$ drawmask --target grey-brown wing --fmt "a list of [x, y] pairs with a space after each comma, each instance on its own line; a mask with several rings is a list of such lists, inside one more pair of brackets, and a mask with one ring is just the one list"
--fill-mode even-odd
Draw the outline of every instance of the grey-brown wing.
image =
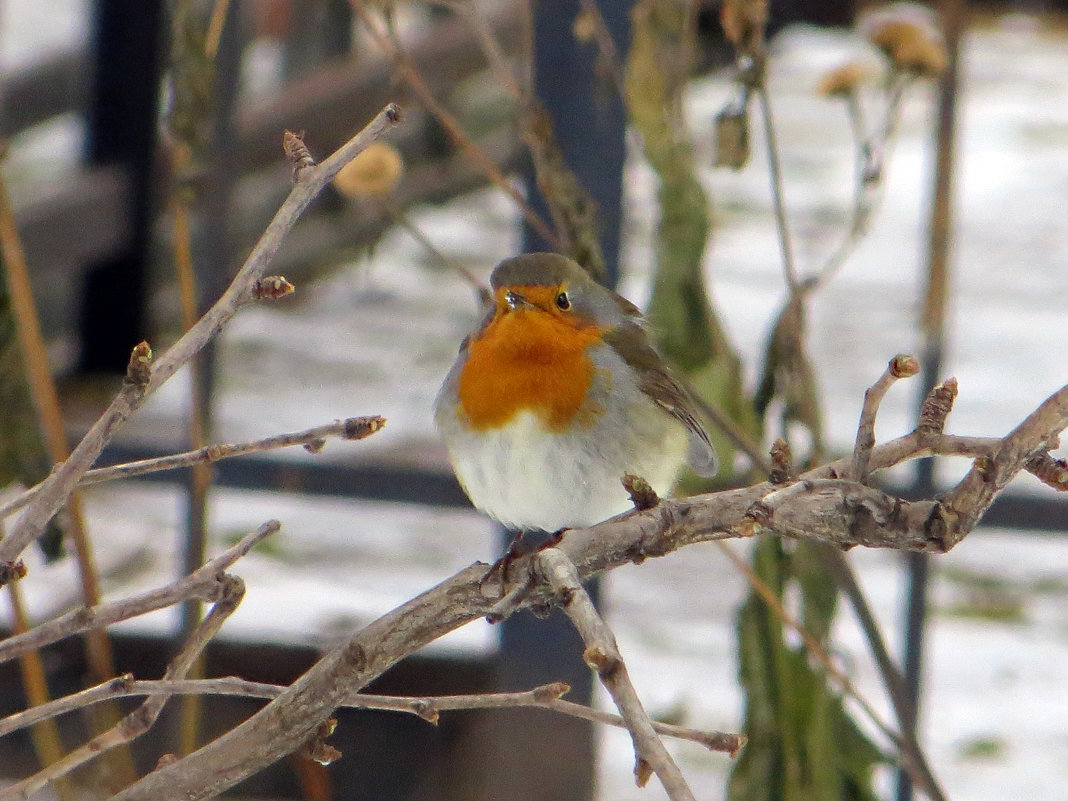
[[697, 417], [696, 406], [689, 392], [668, 370], [659, 355], [648, 342], [638, 323], [627, 322], [606, 333], [605, 340], [639, 376], [639, 389], [666, 412], [684, 424], [689, 434], [689, 461], [695, 472], [705, 477], [712, 477], [717, 473], [719, 465], [718, 457], [707, 433]]

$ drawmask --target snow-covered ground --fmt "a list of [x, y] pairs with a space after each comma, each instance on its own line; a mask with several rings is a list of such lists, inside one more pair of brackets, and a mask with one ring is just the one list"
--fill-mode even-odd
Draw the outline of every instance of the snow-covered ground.
[[[954, 433], [1001, 436], [1068, 379], [1064, 334], [1068, 314], [1068, 39], [1019, 16], [970, 33], [965, 42], [947, 373], [958, 376], [961, 392], [949, 426]], [[221, 442], [258, 437], [358, 414], [383, 414], [388, 428], [364, 443], [330, 443], [319, 459], [388, 459], [445, 464], [428, 412], [436, 389], [476, 313], [470, 290], [431, 260], [410, 237], [400, 232], [387, 235], [370, 260], [355, 263], [283, 302], [244, 310], [222, 337], [217, 434]], [[1068, 781], [1068, 538], [986, 530], [936, 560], [921, 736], [951, 799], [1055, 801]], [[249, 590], [223, 635], [275, 641], [329, 643], [474, 560], [493, 556], [498, 546], [489, 523], [474, 513], [220, 489], [212, 505], [212, 550], [273, 516], [284, 521], [281, 534], [236, 565]], [[834, 448], [850, 448], [863, 393], [893, 354], [918, 350], [916, 312], [922, 279], [931, 166], [931, 91], [910, 93], [890, 167], [885, 202], [867, 241], [814, 303], [809, 339], [826, 401], [827, 428]], [[623, 654], [649, 708], [700, 727], [734, 729], [740, 721], [732, 615], [746, 588], [716, 547], [709, 545], [616, 571], [607, 579], [607, 603]], [[859, 47], [846, 35], [797, 30], [779, 38], [770, 74], [800, 268], [817, 266], [846, 223], [852, 164], [844, 109], [813, 92], [820, 75]], [[783, 287], [764, 168], [758, 156], [742, 174], [707, 170], [717, 223], [705, 266], [726, 325], [752, 372]], [[100, 487], [88, 493], [89, 522], [110, 593], [157, 585], [173, 575], [183, 502], [176, 492], [135, 484]], [[411, 217], [442, 252], [483, 275], [518, 246], [515, 211], [500, 194], [487, 190]], [[623, 290], [638, 303], [646, 297], [655, 184], [651, 172], [636, 158], [630, 166]], [[900, 642], [904, 581], [897, 554], [855, 550], [850, 554], [891, 641]], [[603, 735], [600, 798], [616, 801], [663, 798], [661, 788], [634, 789], [628, 736], [611, 730]], [[701, 163], [712, 164], [711, 122], [730, 91], [722, 78], [695, 82], [688, 105]], [[670, 744], [701, 799], [722, 798], [728, 762], [693, 745]], [[889, 718], [863, 639], [845, 612], [840, 619], [838, 654], [877, 707]], [[142, 435], [175, 422], [189, 390], [179, 376], [130, 423]], [[70, 585], [70, 565], [33, 566], [26, 597], [38, 616], [57, 606], [57, 586]], [[908, 430], [917, 390], [907, 382], [894, 388], [881, 409], [879, 433], [885, 439]], [[449, 637], [439, 648], [492, 648], [494, 634], [480, 621]], [[128, 623], [129, 628], [172, 625], [170, 613]], [[964, 466], [951, 464], [941, 475], [948, 481]], [[1041, 493], [1032, 481], [1013, 488]]]

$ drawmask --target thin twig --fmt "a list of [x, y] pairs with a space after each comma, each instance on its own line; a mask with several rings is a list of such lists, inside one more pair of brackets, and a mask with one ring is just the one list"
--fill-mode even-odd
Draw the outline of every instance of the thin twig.
[[261, 277], [280, 246], [284, 237], [310, 202], [345, 164], [400, 121], [400, 109], [392, 103], [382, 109], [365, 128], [319, 165], [301, 169], [296, 176], [294, 188], [272, 220], [230, 285], [203, 317], [153, 364], [148, 382], [143, 387], [129, 381], [63, 464], [46, 480], [40, 494], [30, 503], [9, 534], [0, 544], [0, 565], [11, 562], [43, 531], [46, 524], [66, 500], [84, 472], [90, 468], [113, 434], [141, 405], [145, 399], [153, 393], [225, 326], [241, 306], [249, 301], [255, 281]]
[[774, 469], [774, 465], [747, 433], [736, 421], [717, 407], [707, 401], [695, 389], [689, 392], [691, 398], [709, 421], [741, 451], [749, 457], [755, 467], [765, 476], [770, 476]]
[[911, 743], [915, 743], [914, 733], [908, 732], [904, 721], [914, 720], [915, 713], [905, 687], [904, 677], [890, 655], [877, 621], [849, 562], [844, 553], [832, 548], [819, 548], [819, 554], [834, 576], [838, 586], [853, 608], [855, 616], [864, 633], [894, 709], [902, 733]]
[[905, 71], [893, 69], [888, 77], [885, 86], [885, 107], [881, 124], [871, 135], [866, 133], [859, 98], [855, 89], [845, 96], [855, 153], [854, 189], [850, 222], [841, 242], [818, 271], [802, 283], [806, 291], [812, 291], [825, 284], [835, 275], [867, 233], [869, 224], [882, 200], [887, 166], [900, 115], [901, 103], [905, 91], [915, 78]]
[[192, 573], [168, 585], [117, 601], [104, 603], [91, 607], [81, 607], [0, 642], [0, 663], [80, 632], [102, 628], [118, 622], [171, 606], [193, 596], [208, 601], [217, 601], [226, 570], [262, 540], [280, 529], [280, 523], [274, 519], [263, 524], [255, 531], [245, 535], [240, 541]]
[[854, 148], [854, 184], [850, 222], [841, 242], [818, 271], [803, 282], [806, 291], [813, 291], [830, 281], [853, 252], [866, 233], [879, 196], [876, 191], [883, 185], [881, 168], [876, 168], [874, 160], [877, 146], [866, 135], [863, 113], [858, 92], [855, 87], [846, 94], [845, 98]]
[[435, 0], [436, 3], [449, 7], [452, 11], [466, 20], [473, 31], [494, 76], [511, 96], [518, 102], [525, 102], [526, 96], [509, 63], [507, 57], [495, 35], [489, 21], [483, 13], [478, 2], [471, 0], [464, 2], [451, 2], [447, 0]]
[[415, 224], [401, 209], [389, 204], [384, 203], [383, 208], [392, 221], [406, 231], [419, 244], [445, 267], [455, 272], [474, 289], [477, 298], [480, 304], [486, 302], [490, 296], [489, 290], [468, 267], [446, 256]]
[[[209, 464], [224, 459], [303, 444], [310, 451], [317, 452], [326, 438], [334, 436], [349, 440], [363, 439], [381, 430], [386, 421], [381, 416], [361, 416], [347, 419], [303, 430], [240, 443], [212, 445], [195, 450], [89, 470], [81, 478], [77, 487], [89, 486], [116, 479], [130, 478], [157, 472], [182, 468], [201, 463]], [[0, 507], [0, 520], [28, 504], [41, 489], [39, 485], [26, 491]]]
[[596, 672], [625, 720], [634, 745], [636, 761], [635, 774], [639, 786], [644, 786], [650, 769], [656, 774], [672, 801], [694, 801], [694, 796], [677, 765], [664, 746], [630, 679], [612, 633], [600, 616], [582, 585], [575, 566], [562, 551], [555, 547], [542, 550], [535, 557], [539, 571], [548, 581], [559, 603], [574, 625], [586, 646], [582, 656], [587, 665]]
[[[15, 799], [26, 799], [49, 783], [114, 748], [127, 744], [143, 734], [153, 726], [171, 694], [152, 695], [136, 709], [107, 731], [94, 737], [62, 759], [26, 779], [0, 791], [0, 801]], [[238, 577], [226, 576], [223, 583], [221, 594], [208, 614], [197, 625], [167, 667], [163, 678], [171, 680], [184, 678], [203, 650], [240, 603], [244, 593], [244, 584]]]
[[[29, 726], [109, 699], [157, 695], [217, 695], [271, 700], [282, 694], [287, 686], [249, 681], [235, 677], [189, 680], [134, 680], [132, 674], [126, 674], [110, 681], [0, 719], [0, 737]], [[386, 711], [413, 714], [435, 724], [441, 712], [529, 707], [545, 709], [573, 717], [622, 728], [627, 726], [620, 716], [560, 699], [570, 688], [564, 683], [551, 683], [520, 692], [441, 696], [405, 697], [351, 693], [339, 705], [347, 708]], [[696, 729], [654, 721], [653, 725], [659, 734], [697, 743], [713, 751], [735, 754], [745, 743], [745, 735]]]
[[856, 437], [852, 464], [849, 475], [851, 479], [860, 483], [866, 483], [871, 450], [875, 443], [874, 427], [878, 410], [883, 398], [891, 385], [901, 378], [915, 376], [919, 370], [919, 363], [914, 357], [900, 354], [890, 360], [886, 369], [873, 386], [866, 390]]
[[401, 76], [420, 100], [439, 122], [455, 145], [492, 183], [511, 197], [526, 221], [555, 249], [560, 249], [559, 239], [537, 212], [532, 208], [523, 195], [490, 158], [467, 134], [459, 122], [436, 98], [412, 61], [402, 50], [394, 32], [378, 21], [365, 7], [363, 0], [352, 0], [351, 5], [374, 41], [393, 62]]
[[766, 84], [766, 79], [762, 78], [757, 92], [765, 134], [765, 138], [775, 216], [786, 285], [792, 293], [798, 290], [798, 284], [784, 196], [784, 187], [778, 146], [770, 100]]
[[[61, 462], [71, 454], [55, 383], [52, 376], [32, 290], [28, 266], [3, 177], [0, 172], [0, 245], [2, 249], [8, 288], [20, 346], [24, 357], [28, 381], [40, 422], [40, 427], [52, 462]], [[74, 546], [81, 599], [87, 605], [97, 604], [101, 597], [98, 570], [79, 494], [71, 491], [66, 498], [66, 535]], [[88, 633], [85, 643], [89, 674], [94, 680], [103, 680], [115, 672], [111, 643], [105, 630]], [[112, 768], [120, 780], [129, 782], [137, 778], [132, 759], [128, 753], [119, 752], [110, 757]], [[119, 718], [120, 710], [109, 707], [100, 710], [100, 720], [90, 722], [90, 726], [101, 730]]]

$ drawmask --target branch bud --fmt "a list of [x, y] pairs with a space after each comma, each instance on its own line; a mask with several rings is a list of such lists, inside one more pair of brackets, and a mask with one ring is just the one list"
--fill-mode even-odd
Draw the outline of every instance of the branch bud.
[[296, 132], [285, 130], [283, 136], [283, 150], [286, 158], [293, 166], [293, 179], [296, 180], [302, 168], [315, 166], [315, 162], [304, 142], [304, 131]]
[[906, 378], [914, 376], [920, 371], [920, 364], [916, 358], [907, 354], [897, 354], [889, 363], [888, 369], [891, 375], [896, 379]]
[[151, 365], [154, 357], [150, 346], [146, 341], [142, 341], [132, 349], [127, 368], [125, 380], [129, 383], [142, 389], [147, 386], [151, 378]]
[[916, 431], [922, 436], [940, 435], [943, 431], [947, 417], [951, 410], [958, 392], [958, 382], [952, 377], [933, 388], [923, 401]]
[[292, 293], [295, 291], [295, 287], [282, 276], [271, 275], [262, 277], [258, 279], [253, 283], [251, 291], [252, 297], [256, 299], [265, 299], [272, 300], [280, 298]]

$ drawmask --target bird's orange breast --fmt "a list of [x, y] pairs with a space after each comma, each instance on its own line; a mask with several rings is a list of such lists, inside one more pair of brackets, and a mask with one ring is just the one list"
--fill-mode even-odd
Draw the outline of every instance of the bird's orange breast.
[[550, 431], [560, 431], [566, 428], [580, 411], [594, 378], [595, 369], [588, 352], [589, 346], [601, 340], [601, 334], [596, 326], [583, 326], [541, 308], [499, 312], [480, 335], [469, 343], [467, 359], [459, 378], [458, 393], [460, 406], [471, 426], [477, 430], [487, 430], [505, 426], [519, 412], [530, 411], [538, 415]]

